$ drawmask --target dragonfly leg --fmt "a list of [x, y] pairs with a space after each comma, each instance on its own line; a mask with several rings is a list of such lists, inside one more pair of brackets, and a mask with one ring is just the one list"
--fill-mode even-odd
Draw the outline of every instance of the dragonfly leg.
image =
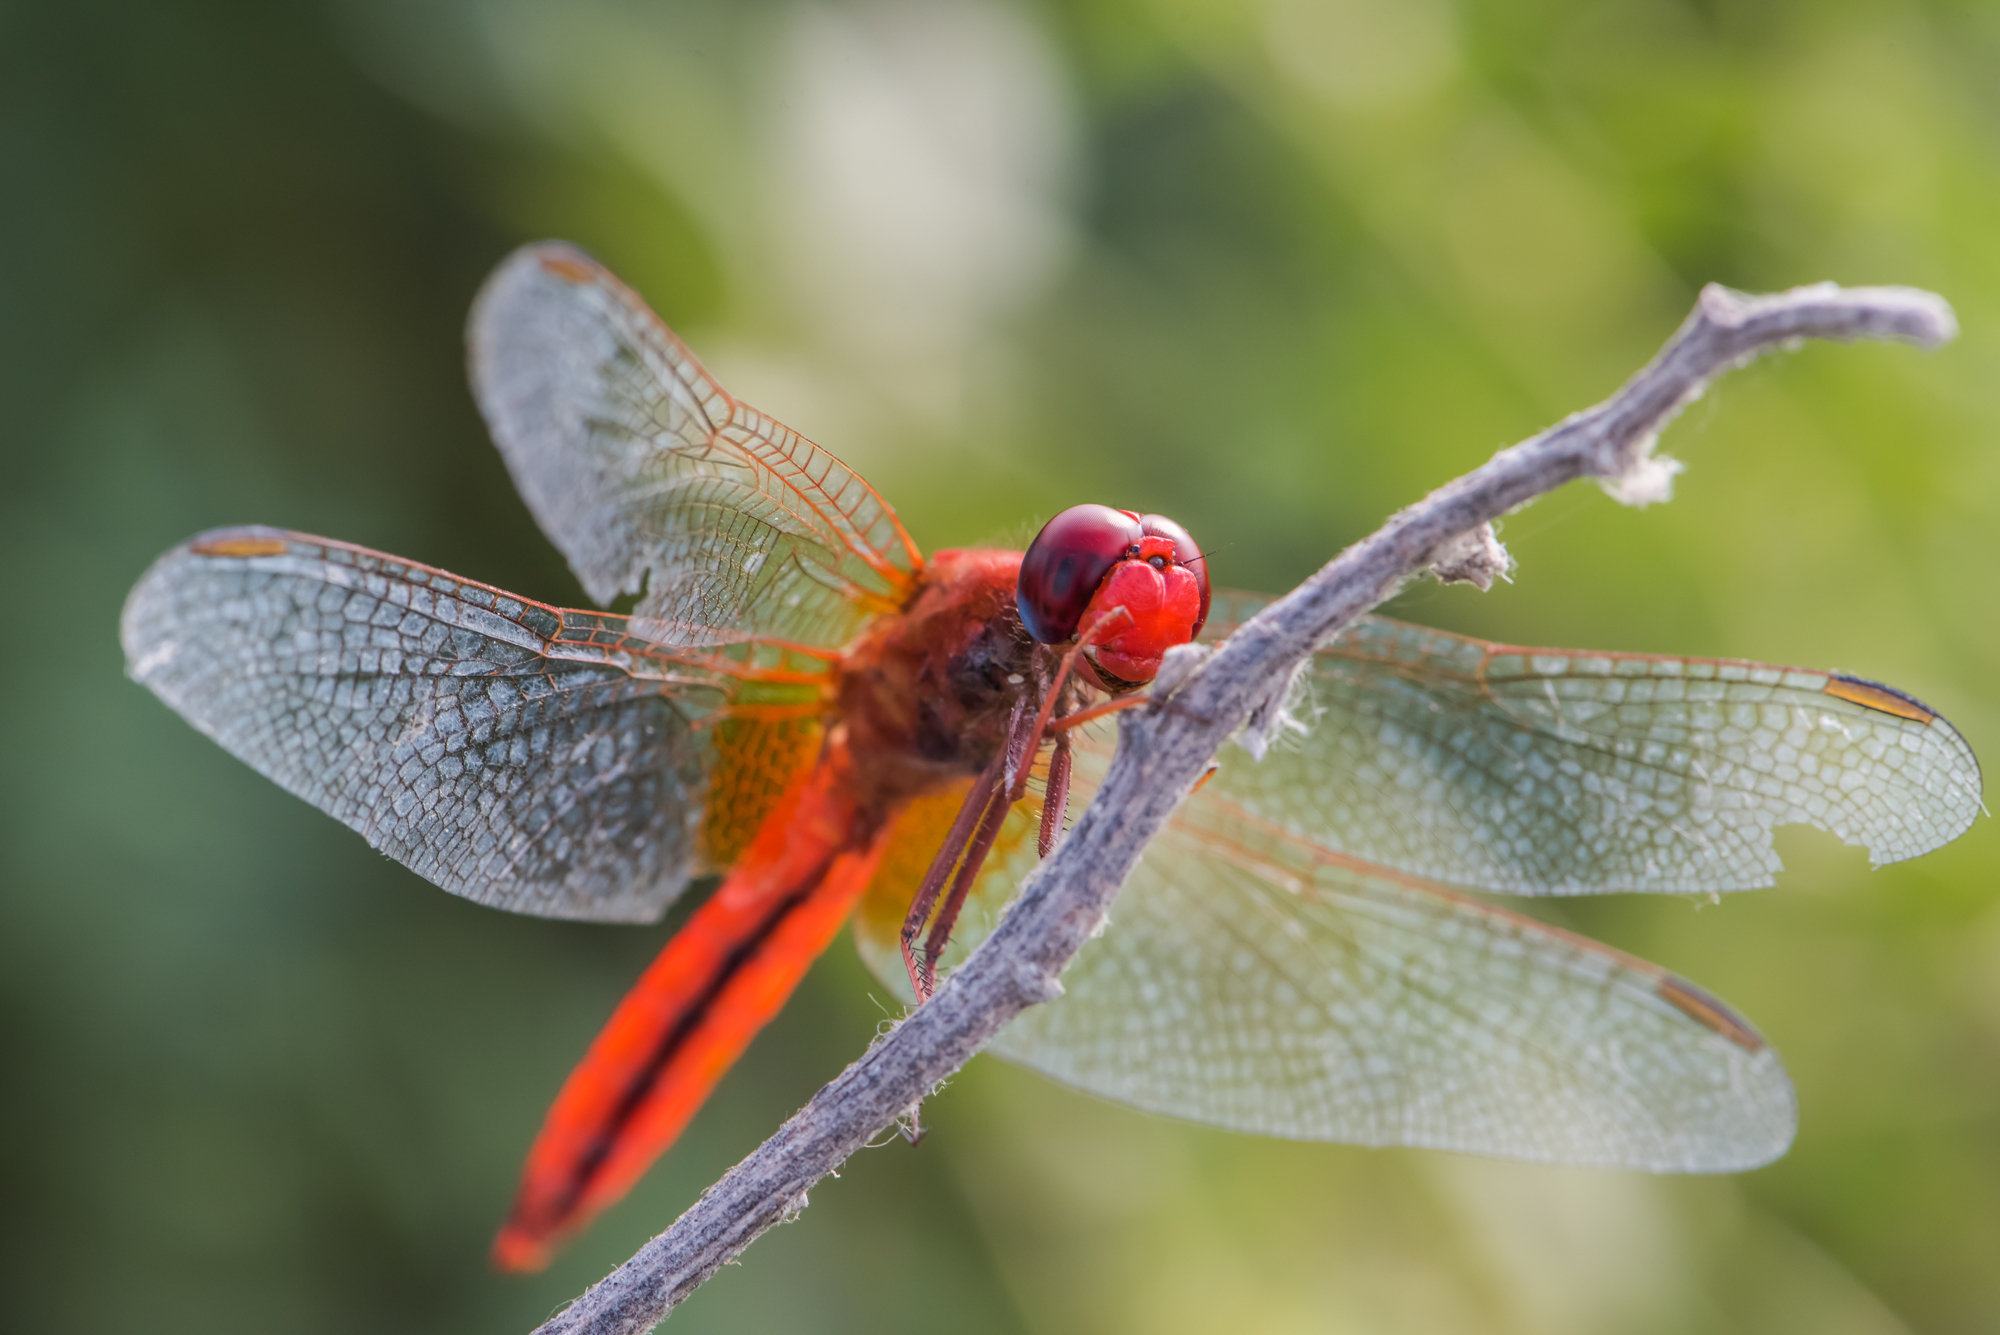
[[988, 806], [953, 880], [951, 888], [925, 940], [923, 957], [918, 967], [921, 979], [920, 998], [926, 1000], [935, 988], [936, 967], [969, 891], [993, 845], [1012, 803], [995, 799]]
[[[918, 968], [921, 979], [920, 997], [927, 999], [935, 984], [935, 969], [965, 900], [996, 839], [1009, 811], [1024, 793], [1050, 710], [1047, 700], [1031, 719], [1026, 709], [1027, 697], [1023, 697], [1011, 720], [1007, 742], [998, 761], [1004, 789], [995, 793], [965, 851], [949, 892], [926, 938], [923, 958]], [[1051, 699], [1062, 682], [1060, 671], [1045, 695]]]
[[[901, 933], [901, 952], [918, 1002], [926, 1001], [935, 989], [935, 970], [967, 895], [994, 843], [1009, 810], [1025, 794], [1034, 759], [1078, 654], [1099, 634], [1129, 614], [1122, 607], [1097, 617], [1061, 656], [1046, 686], [1041, 686], [1039, 705], [1030, 716], [1026, 694], [1016, 704], [1002, 753], [975, 784], [917, 892]], [[1068, 740], [1059, 731], [1049, 779], [1057, 811], [1055, 828], [1048, 827], [1047, 803], [1044, 808], [1043, 853], [1051, 845], [1066, 801], [1070, 768]], [[933, 923], [930, 915], [948, 875], [952, 885]], [[920, 961], [914, 950], [916, 938], [930, 922]]]
[[[1049, 729], [1053, 712], [1062, 696], [1062, 690], [1077, 659], [1097, 636], [1108, 630], [1120, 619], [1129, 620], [1131, 615], [1125, 607], [1119, 606], [1094, 618], [1081, 631], [1076, 641], [1061, 656], [1052, 680], [1043, 692], [1041, 705], [1025, 740], [1025, 755], [1031, 758], [1038, 748], [1042, 737]], [[1011, 777], [1008, 802], [1017, 801], [1025, 791], [1029, 767], [1025, 761]]]
[[[1151, 705], [1158, 702], [1151, 696], [1134, 694], [1103, 702], [1056, 718], [1050, 723], [1048, 731], [1059, 735], [1096, 719], [1134, 708]], [[1170, 700], [1167, 707], [1174, 708]]]
[[1072, 766], [1072, 750], [1067, 732], [1055, 732], [1038, 839], [1038, 856], [1047, 858], [1061, 829], [1066, 812]]
[[913, 946], [931, 916], [941, 892], [1002, 786], [1007, 757], [1004, 753], [976, 778], [951, 828], [933, 860], [912, 902], [900, 935], [900, 949], [918, 1002], [927, 1000], [931, 990], [914, 954]]

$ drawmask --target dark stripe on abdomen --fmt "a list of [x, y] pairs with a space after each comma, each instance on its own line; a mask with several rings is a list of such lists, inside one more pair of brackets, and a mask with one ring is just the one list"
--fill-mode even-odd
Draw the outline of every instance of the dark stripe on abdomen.
[[803, 883], [803, 888], [776, 902], [762, 923], [726, 956], [706, 987], [690, 1002], [673, 1026], [662, 1036], [643, 1068], [635, 1075], [584, 1156], [578, 1162], [551, 1217], [566, 1218], [598, 1172], [620, 1136], [685, 1044], [708, 1016], [715, 1000], [790, 914], [812, 896], [835, 858], [831, 855]]

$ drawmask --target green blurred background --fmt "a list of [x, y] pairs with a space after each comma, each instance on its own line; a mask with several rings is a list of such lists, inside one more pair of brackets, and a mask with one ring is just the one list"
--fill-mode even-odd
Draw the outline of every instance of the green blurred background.
[[[159, 550], [208, 525], [271, 522], [381, 547], [555, 602], [583, 597], [514, 494], [464, 389], [460, 323], [481, 276], [520, 240], [571, 237], [630, 278], [734, 390], [823, 442], [871, 477], [926, 547], [1024, 539], [1054, 509], [1087, 498], [1173, 513], [1203, 539], [1220, 582], [1281, 590], [1419, 493], [1610, 390], [1669, 334], [1704, 281], [1762, 290], [1822, 279], [1926, 285], [1955, 302], [1966, 332], [1944, 351], [1815, 345], [1728, 378], [1667, 435], [1689, 466], [1672, 505], [1632, 512], [1578, 486], [1507, 522], [1517, 581], [1488, 595], [1422, 585], [1396, 604], [1403, 616], [1515, 641], [1726, 655], [1847, 668], [1914, 691], [2000, 756], [2000, 622], [1989, 614], [2000, 526], [2000, 5], [1876, 0], [1084, 0], [1080, 3], [514, 3], [510, 0], [69, 0], [0, 6], [0, 557], [14, 611], [0, 685], [0, 1002], [6, 1097], [0, 1101], [0, 1301], [16, 1329], [262, 1332], [524, 1331], [631, 1251], [857, 1053], [884, 1018], [881, 994], [840, 944], [651, 1178], [537, 1279], [496, 1277], [484, 1254], [546, 1100], [664, 933], [509, 918], [439, 893], [231, 760], [122, 676], [115, 621], [124, 592]], [[1741, 1005], [1785, 1053], [1802, 1105], [1797, 1148], [1772, 1168], [1725, 1179], [1673, 1179], [1253, 1140], [1140, 1117], [980, 1060], [929, 1105], [932, 1138], [864, 1153], [676, 1318], [695, 1330], [1131, 1332], [1954, 1332], [2000, 1329], [2000, 844], [1986, 821], [1942, 854], [1870, 875], [1860, 852], [1793, 831], [1780, 888], [1712, 905], [1630, 897], [1561, 906], [1560, 920], [1672, 966]]]

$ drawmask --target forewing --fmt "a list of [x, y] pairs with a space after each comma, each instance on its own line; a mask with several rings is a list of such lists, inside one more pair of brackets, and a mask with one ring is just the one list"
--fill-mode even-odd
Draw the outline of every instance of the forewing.
[[897, 608], [906, 599], [921, 558], [886, 502], [829, 453], [724, 393], [689, 351], [631, 291], [582, 251], [552, 242], [518, 250], [489, 279], [473, 308], [468, 334], [474, 391], [514, 481], [543, 529], [566, 557], [591, 597], [605, 604], [622, 593], [641, 593], [633, 627], [670, 645], [712, 645], [755, 635], [826, 647], [845, 643], [868, 615]]
[[[1305, 730], [1283, 738], [1260, 763], [1237, 751], [1225, 751], [1211, 794], [1312, 843], [1408, 874], [1456, 885], [1521, 894], [1571, 894], [1617, 890], [1702, 893], [1768, 886], [1780, 866], [1771, 837], [1776, 826], [1807, 823], [1867, 849], [1877, 865], [1913, 857], [1957, 837], [1982, 809], [1978, 762], [1955, 728], [1920, 703], [1887, 688], [1846, 676], [1735, 661], [1521, 648], [1498, 645], [1373, 617], [1358, 622], [1313, 658], [1295, 717]], [[1218, 598], [1218, 636], [1255, 609], [1256, 600]]]
[[647, 656], [617, 617], [548, 607], [426, 567], [330, 540], [259, 527], [208, 533], [164, 555], [132, 590], [121, 621], [129, 672], [236, 757], [361, 833], [370, 844], [447, 890], [500, 908], [552, 917], [645, 922], [657, 918], [694, 871], [710, 743], [695, 721], [725, 696], [721, 680]]
[[[1770, 1161], [1788, 1146], [1796, 1123], [1792, 1090], [1776, 1056], [1743, 1020], [1691, 985], [1641, 960], [1415, 879], [1356, 863], [1244, 816], [1202, 789], [1153, 843], [1114, 904], [1108, 929], [1084, 948], [1063, 978], [1064, 996], [1022, 1013], [991, 1050], [1085, 1091], [1154, 1112], [1241, 1131], [1303, 1139], [1450, 1149], [1538, 1161], [1680, 1171], [1730, 1171]], [[953, 965], [988, 932], [1034, 859], [1031, 803], [1009, 818], [1020, 830], [1006, 858], [984, 875], [948, 959]], [[904, 990], [891, 936], [862, 922], [863, 955], [899, 996]], [[1077, 802], [1089, 800], [1105, 751], [1080, 747]]]

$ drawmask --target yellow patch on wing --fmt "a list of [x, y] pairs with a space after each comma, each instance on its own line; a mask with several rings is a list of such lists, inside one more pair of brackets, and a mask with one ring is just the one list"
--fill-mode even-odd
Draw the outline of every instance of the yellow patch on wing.
[[716, 725], [715, 756], [700, 836], [703, 859], [712, 869], [725, 870], [741, 855], [794, 777], [816, 758], [821, 744], [821, 724], [818, 717], [762, 718], [727, 718]]

